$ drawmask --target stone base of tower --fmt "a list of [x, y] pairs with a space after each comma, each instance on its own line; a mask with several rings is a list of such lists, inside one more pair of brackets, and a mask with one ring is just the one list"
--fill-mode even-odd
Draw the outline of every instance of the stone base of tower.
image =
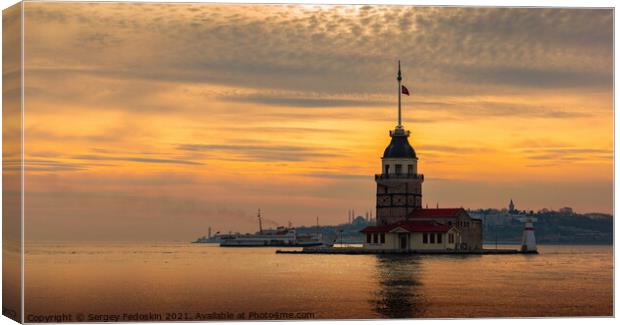
[[422, 201], [421, 185], [425, 177], [421, 174], [403, 175], [393, 175], [379, 174], [374, 176], [377, 184], [376, 203], [376, 216], [378, 225], [386, 225], [406, 220], [408, 215], [412, 213], [415, 209], [420, 209]]
[[385, 225], [394, 224], [406, 220], [406, 215], [412, 212], [414, 208], [380, 208], [378, 207], [376, 212], [377, 216], [377, 225]]

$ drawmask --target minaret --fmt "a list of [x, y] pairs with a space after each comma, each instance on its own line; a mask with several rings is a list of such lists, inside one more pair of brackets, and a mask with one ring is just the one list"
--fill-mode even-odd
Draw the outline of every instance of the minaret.
[[398, 120], [395, 129], [388, 132], [392, 140], [383, 153], [382, 162], [382, 173], [374, 176], [377, 186], [376, 217], [377, 225], [394, 223], [405, 219], [415, 209], [421, 208], [422, 200], [421, 186], [424, 179], [423, 175], [417, 173], [417, 157], [415, 151], [408, 141], [410, 134], [402, 125], [402, 115], [401, 111], [402, 77], [399, 60], [397, 77], [398, 89]]

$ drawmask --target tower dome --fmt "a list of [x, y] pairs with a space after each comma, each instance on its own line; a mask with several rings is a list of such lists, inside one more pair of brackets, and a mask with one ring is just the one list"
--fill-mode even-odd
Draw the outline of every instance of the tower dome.
[[417, 159], [415, 151], [408, 141], [409, 132], [403, 132], [400, 134], [397, 132], [390, 132], [391, 141], [384, 151], [383, 158], [404, 158]]

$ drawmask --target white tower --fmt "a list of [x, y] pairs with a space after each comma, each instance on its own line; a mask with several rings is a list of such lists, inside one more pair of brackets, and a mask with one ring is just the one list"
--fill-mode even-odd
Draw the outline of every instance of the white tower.
[[522, 239], [521, 250], [522, 252], [533, 253], [537, 253], [536, 239], [535, 241], [534, 228], [533, 223], [537, 221], [537, 219], [532, 217], [526, 217], [524, 218], [519, 218], [520, 221], [524, 223], [524, 227]]

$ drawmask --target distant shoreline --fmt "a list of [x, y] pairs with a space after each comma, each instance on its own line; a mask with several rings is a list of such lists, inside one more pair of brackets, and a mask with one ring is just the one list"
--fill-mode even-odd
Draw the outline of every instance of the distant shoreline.
[[[77, 241], [69, 241], [65, 240], [61, 241], [51, 241], [47, 240], [43, 241], [32, 241], [32, 240], [27, 243], [27, 248], [29, 245], [42, 246], [52, 246], [56, 245], [63, 246], [74, 246], [78, 247], [93, 246], [104, 246], [108, 245], [129, 246], [155, 246], [178, 245], [210, 246], [215, 247], [219, 247], [219, 245], [214, 243], [192, 243], [189, 241], [181, 240], [159, 241], [135, 241], [131, 242], [125, 241], [88, 241], [90, 242], [75, 240]], [[538, 242], [538, 246], [609, 246], [613, 247], [613, 244], [601, 243], [558, 243]], [[521, 243], [511, 242], [498, 242], [497, 245], [502, 246], [519, 246]], [[483, 242], [483, 246], [491, 247], [495, 245], [495, 242]], [[267, 249], [271, 247], [263, 247]]]
[[[586, 242], [573, 242], [575, 243], [569, 242], [542, 242], [538, 241], [536, 245], [545, 245], [568, 246], [572, 246], [570, 245], [577, 246], [613, 246], [613, 243], [590, 242], [584, 243]], [[521, 243], [519, 242], [498, 242], [497, 245], [521, 245]], [[494, 242], [483, 242], [483, 245], [486, 245], [491, 246], [497, 244]]]

